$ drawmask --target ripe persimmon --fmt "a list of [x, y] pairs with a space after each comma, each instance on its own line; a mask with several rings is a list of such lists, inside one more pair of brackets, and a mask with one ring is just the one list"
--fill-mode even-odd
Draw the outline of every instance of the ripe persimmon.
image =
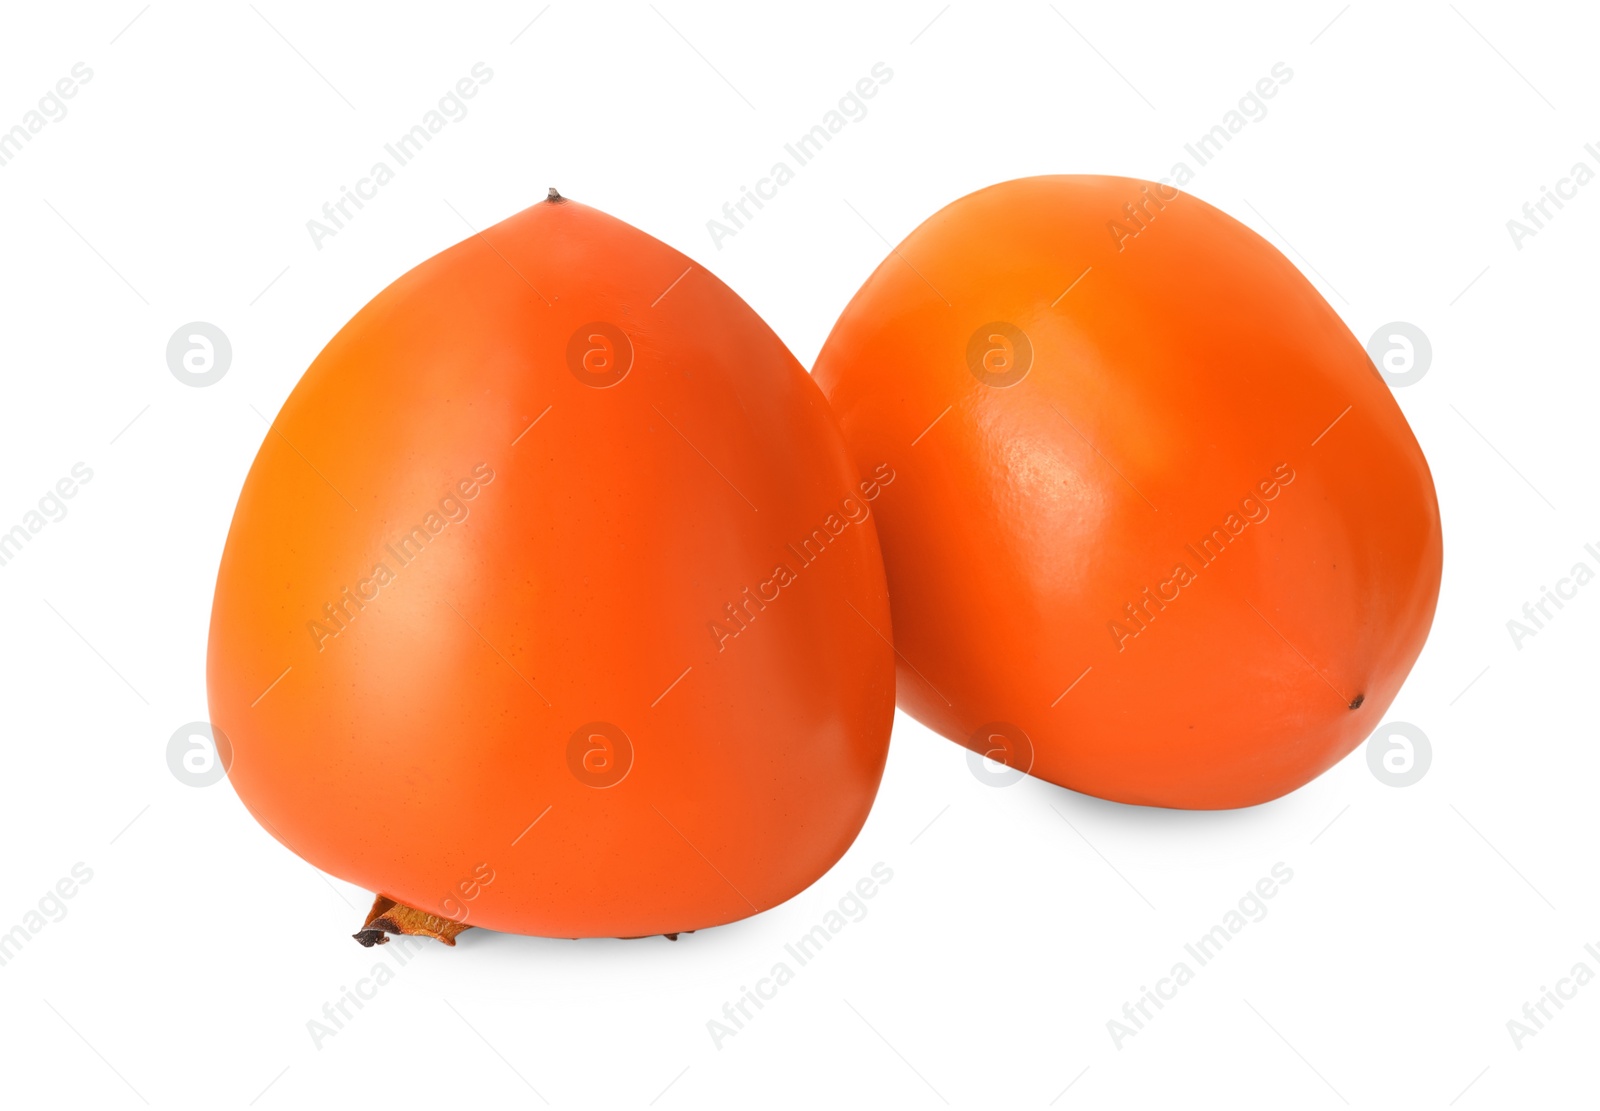
[[877, 509], [895, 626], [902, 708], [941, 734], [1062, 786], [1109, 799], [1171, 807], [1229, 808], [1267, 801], [1306, 783], [1343, 757], [1377, 726], [1423, 646], [1435, 609], [1441, 573], [1441, 528], [1430, 471], [1404, 417], [1361, 345], [1307, 279], [1264, 239], [1214, 207], [1168, 186], [1119, 177], [1051, 176], [1000, 183], [956, 201], [924, 222], [875, 270], [844, 311], [818, 357], [814, 375], [834, 406], [859, 464], [887, 462], [899, 476]]
[[822, 394], [772, 330], [726, 285], [664, 243], [552, 191], [550, 198], [428, 259], [380, 293], [329, 342], [282, 406], [245, 480], [218, 572], [207, 665], [212, 722], [232, 741], [231, 783], [270, 834], [315, 866], [378, 894], [364, 942], [388, 930], [451, 938], [466, 925], [558, 937], [670, 935], [741, 918], [788, 899], [822, 875], [855, 839], [881, 780], [893, 710], [892, 632], [873, 512], [892, 472], [858, 473]]

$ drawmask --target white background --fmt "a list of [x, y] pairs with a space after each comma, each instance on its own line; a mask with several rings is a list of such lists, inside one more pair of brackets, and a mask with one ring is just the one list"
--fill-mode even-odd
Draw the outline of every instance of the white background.
[[[1593, 52], [1600, 21], [1580, 5], [1402, 4], [1016, 4], [593, 5], [339, 6], [272, 0], [188, 5], [9, 5], [0, 21], [0, 128], [9, 128], [80, 61], [94, 77], [0, 173], [1, 527], [10, 528], [78, 461], [95, 477], [0, 575], [5, 761], [0, 787], [0, 932], [18, 924], [78, 861], [94, 876], [0, 973], [0, 1101], [17, 1106], [359, 1107], [384, 1103], [655, 1106], [1480, 1107], [1593, 1104], [1600, 986], [1588, 986], [1519, 1050], [1506, 1023], [1600, 943], [1594, 694], [1600, 585], [1591, 585], [1519, 650], [1505, 625], [1596, 544], [1594, 265], [1600, 182], [1588, 185], [1519, 251], [1505, 225], [1600, 140]], [[1099, 802], [1033, 780], [997, 789], [971, 772], [966, 751], [900, 717], [877, 805], [855, 846], [820, 883], [767, 914], [680, 940], [562, 942], [470, 931], [456, 949], [426, 948], [319, 1049], [306, 1024], [397, 946], [367, 952], [349, 940], [371, 896], [298, 861], [251, 820], [225, 782], [196, 790], [167, 770], [167, 738], [205, 713], [204, 652], [214, 574], [240, 483], [271, 418], [321, 345], [373, 294], [412, 265], [558, 188], [678, 246], [739, 290], [809, 366], [838, 312], [892, 243], [945, 203], [993, 181], [1052, 171], [1161, 176], [1278, 61], [1295, 76], [1188, 188], [1268, 236], [1308, 273], [1362, 341], [1394, 319], [1419, 325], [1435, 350], [1428, 375], [1395, 393], [1434, 468], [1447, 540], [1443, 587], [1432, 637], [1390, 714], [1430, 738], [1433, 765], [1414, 787], [1385, 786], [1359, 752], [1293, 796], [1245, 812], [1164, 813]], [[305, 226], [480, 60], [495, 74], [469, 108], [320, 251]], [[742, 232], [715, 248], [705, 225], [880, 61], [894, 79]], [[1106, 1026], [1279, 861], [1295, 878], [1143, 1031], [1117, 1048]], [[720, 1049], [706, 1027], [880, 860], [894, 872], [868, 910]], [[167, 338], [197, 319], [223, 328], [235, 351], [226, 377], [202, 390], [178, 382], [165, 363]]]

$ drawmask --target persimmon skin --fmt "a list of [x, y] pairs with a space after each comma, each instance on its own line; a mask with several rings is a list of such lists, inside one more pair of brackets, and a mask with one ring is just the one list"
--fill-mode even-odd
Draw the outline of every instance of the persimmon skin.
[[[1001, 183], [958, 200], [923, 223], [870, 276], [836, 323], [814, 367], [858, 460], [888, 460], [899, 476], [877, 510], [897, 638], [900, 707], [939, 733], [1059, 785], [1113, 801], [1216, 810], [1262, 803], [1300, 787], [1344, 757], [1377, 727], [1422, 648], [1436, 607], [1442, 560], [1441, 523], [1429, 468], [1392, 395], [1359, 343], [1306, 278], [1268, 242], [1214, 207], [1170, 187], [1116, 176], [1048, 176]], [[1010, 741], [992, 722], [1021, 730]]]
[[[735, 293], [674, 249], [590, 207], [553, 198], [424, 261], [373, 299], [325, 347], [282, 407], [245, 481], [218, 572], [207, 666], [212, 721], [233, 743], [230, 779], [243, 802], [273, 836], [318, 868], [422, 911], [494, 930], [558, 937], [671, 934], [737, 920], [786, 900], [820, 877], [855, 839], [880, 783], [893, 711], [892, 631], [874, 521], [884, 479], [860, 476], [821, 393], [777, 337]], [[810, 563], [794, 550], [821, 528]]]

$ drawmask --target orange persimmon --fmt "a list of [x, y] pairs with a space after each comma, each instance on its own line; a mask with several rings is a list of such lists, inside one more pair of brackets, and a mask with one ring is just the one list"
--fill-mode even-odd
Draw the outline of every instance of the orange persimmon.
[[1052, 782], [1107, 799], [1171, 807], [1230, 808], [1267, 801], [1308, 782], [1347, 754], [1378, 725], [1420, 651], [1434, 615], [1441, 573], [1441, 526], [1429, 468], [1398, 406], [1361, 345], [1307, 279], [1268, 242], [1218, 209], [1168, 186], [1111, 176], [1049, 176], [998, 184], [958, 200], [924, 222], [877, 268], [843, 312], [818, 358], [814, 375], [835, 408], [859, 464], [888, 462], [899, 476], [877, 509], [895, 628], [902, 708], [941, 734]]
[[661, 241], [552, 191], [550, 198], [425, 261], [379, 294], [329, 342], [282, 406], [246, 478], [221, 560], [211, 624], [207, 677], [213, 724], [232, 742], [231, 781], [247, 808], [276, 839], [319, 868], [378, 893], [374, 926], [452, 939], [461, 924], [550, 937], [668, 935], [738, 919], [785, 901], [824, 874], [857, 836], [881, 780], [893, 710], [892, 634], [874, 515], [892, 472], [872, 466], [859, 475], [821, 391], [758, 315], [715, 277]]

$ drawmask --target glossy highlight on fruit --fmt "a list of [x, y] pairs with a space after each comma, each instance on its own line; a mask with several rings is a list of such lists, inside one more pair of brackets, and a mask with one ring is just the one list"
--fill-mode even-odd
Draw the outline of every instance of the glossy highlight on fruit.
[[894, 702], [891, 633], [875, 510], [896, 479], [887, 467], [858, 472], [819, 389], [755, 312], [716, 278], [664, 243], [552, 191], [550, 198], [423, 262], [373, 299], [327, 344], [282, 407], [245, 481], [218, 572], [207, 666], [212, 723], [232, 741], [231, 783], [270, 834], [310, 863], [378, 894], [365, 942], [389, 928], [452, 940], [460, 924], [555, 937], [669, 935], [739, 919], [784, 901], [820, 877], [850, 845], [870, 809], [884, 765]]
[[1443, 545], [1437, 504], [1427, 464], [1393, 397], [1360, 344], [1306, 278], [1267, 241], [1217, 209], [1170, 186], [1114, 176], [1052, 176], [1005, 182], [960, 199], [921, 224], [872, 274], [841, 315], [814, 368], [859, 463], [887, 461], [899, 476], [876, 509], [894, 616], [901, 707], [943, 735], [1052, 782], [1107, 799], [1169, 807], [1228, 808], [1263, 802], [1297, 788], [1339, 761], [1376, 728], [1422, 648], [1437, 604]]

